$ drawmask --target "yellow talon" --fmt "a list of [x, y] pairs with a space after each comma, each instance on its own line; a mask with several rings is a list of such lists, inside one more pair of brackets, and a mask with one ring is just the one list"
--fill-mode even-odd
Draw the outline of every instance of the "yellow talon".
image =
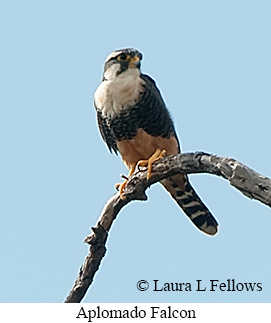
[[149, 179], [151, 177], [152, 165], [155, 161], [162, 159], [166, 155], [166, 151], [164, 150], [157, 149], [153, 155], [147, 160], [142, 160], [138, 161], [137, 166], [139, 166], [148, 167], [147, 174], [147, 179]]
[[151, 177], [152, 165], [155, 161], [159, 160], [164, 157], [165, 157], [166, 153], [166, 151], [164, 150], [157, 149], [153, 155], [147, 160], [140, 160], [136, 163], [138, 164], [133, 164], [130, 169], [127, 178], [123, 183], [115, 185], [117, 190], [119, 190], [120, 196], [121, 199], [125, 199], [125, 197], [123, 194], [126, 187], [129, 179], [130, 177], [134, 172], [137, 166], [138, 167], [139, 166], [148, 167], [147, 174], [147, 179], [149, 179]]
[[120, 194], [120, 198], [123, 199], [125, 199], [125, 196], [123, 196], [123, 193], [127, 185], [128, 179], [129, 181], [129, 178], [133, 173], [136, 167], [136, 164], [135, 164], [130, 168], [129, 173], [126, 180], [122, 183], [120, 185], [120, 183], [115, 185], [116, 189], [118, 189]]

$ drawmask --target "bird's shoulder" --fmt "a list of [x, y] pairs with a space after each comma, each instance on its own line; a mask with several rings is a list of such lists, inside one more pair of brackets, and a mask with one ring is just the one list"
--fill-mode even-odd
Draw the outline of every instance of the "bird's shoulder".
[[146, 74], [142, 74], [144, 73], [140, 74], [140, 76], [145, 82], [154, 85], [152, 86], [156, 86], [156, 83], [154, 79], [150, 76]]

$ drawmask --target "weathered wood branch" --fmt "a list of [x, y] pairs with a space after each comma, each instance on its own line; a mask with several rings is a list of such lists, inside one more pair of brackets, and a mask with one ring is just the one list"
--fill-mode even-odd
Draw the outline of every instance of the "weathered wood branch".
[[147, 172], [145, 168], [133, 174], [129, 180], [124, 194], [126, 199], [121, 199], [118, 192], [110, 198], [106, 204], [95, 227], [92, 228], [92, 233], [83, 240], [90, 245], [90, 250], [80, 270], [77, 278], [65, 302], [80, 302], [84, 296], [93, 280], [95, 274], [106, 251], [105, 245], [109, 231], [113, 222], [122, 208], [132, 200], [148, 200], [145, 192], [148, 187], [164, 178], [180, 173], [184, 173], [188, 174], [195, 173], [208, 173], [223, 177], [229, 181], [231, 185], [236, 188], [249, 198], [255, 199], [271, 207], [271, 179], [270, 179], [259, 174], [250, 168], [231, 158], [220, 157], [201, 152], [199, 153], [189, 153], [176, 155], [167, 157], [153, 164], [151, 180], [147, 180]]

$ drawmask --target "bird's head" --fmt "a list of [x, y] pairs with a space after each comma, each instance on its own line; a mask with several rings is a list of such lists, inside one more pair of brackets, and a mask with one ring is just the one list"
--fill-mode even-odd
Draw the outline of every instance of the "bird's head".
[[104, 80], [108, 80], [113, 79], [124, 72], [130, 69], [135, 69], [140, 70], [140, 63], [142, 59], [142, 55], [138, 50], [131, 48], [126, 48], [128, 49], [123, 49], [117, 50], [111, 53], [107, 58], [104, 65], [104, 71], [103, 78]]

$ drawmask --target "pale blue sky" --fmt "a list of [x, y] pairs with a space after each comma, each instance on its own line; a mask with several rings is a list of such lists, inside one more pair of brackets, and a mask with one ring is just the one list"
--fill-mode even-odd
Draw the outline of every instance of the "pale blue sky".
[[[120, 181], [120, 173], [127, 173], [119, 157], [110, 154], [98, 131], [93, 103], [93, 94], [101, 79], [104, 59], [113, 50], [125, 47], [135, 47], [143, 53], [142, 70], [156, 80], [174, 120], [183, 152], [203, 151], [236, 158], [266, 176], [271, 176], [270, 125], [271, 90], [271, 2], [267, 1], [209, 1], [107, 1], [3, 0], [0, 5], [1, 39], [0, 70], [1, 107], [0, 128], [1, 165], [0, 176], [0, 248], [2, 263], [0, 270], [0, 302], [62, 302], [72, 286], [89, 248], [82, 241], [96, 221], [106, 201], [114, 192], [114, 184]], [[148, 191], [148, 202], [133, 202], [123, 209], [114, 224], [109, 236], [106, 255], [84, 301], [89, 302], [271, 302], [270, 253], [271, 209], [261, 203], [249, 200], [222, 179], [208, 175], [192, 175], [191, 182], [220, 223], [220, 234], [211, 238], [201, 233], [192, 225], [163, 188], [157, 184]], [[242, 283], [262, 283], [262, 292], [171, 292], [137, 291], [136, 282], [142, 279], [151, 281], [192, 283], [201, 278], [207, 285], [210, 279], [218, 279], [221, 283], [230, 278]]]

